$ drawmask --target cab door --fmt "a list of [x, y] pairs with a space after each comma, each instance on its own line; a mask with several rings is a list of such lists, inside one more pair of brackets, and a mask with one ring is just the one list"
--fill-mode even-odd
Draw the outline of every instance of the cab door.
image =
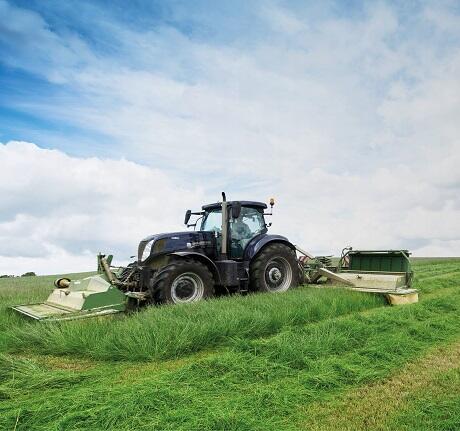
[[238, 218], [229, 220], [231, 258], [239, 260], [243, 258], [245, 248], [252, 238], [262, 233], [266, 233], [267, 230], [263, 214], [263, 210], [261, 209], [249, 207], [242, 207]]

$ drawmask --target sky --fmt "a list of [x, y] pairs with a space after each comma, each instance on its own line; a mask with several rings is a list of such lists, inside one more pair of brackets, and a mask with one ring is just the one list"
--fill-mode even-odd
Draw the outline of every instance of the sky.
[[270, 232], [285, 235], [294, 243], [315, 254], [339, 254], [342, 247], [410, 249], [414, 256], [460, 256], [460, 3], [456, 1], [239, 1], [46, 1], [0, 1], [0, 274], [20, 274], [30, 270], [42, 275], [95, 269], [97, 252], [114, 253], [116, 263], [127, 264], [141, 239], [154, 233], [182, 230], [185, 209], [197, 210], [205, 203], [218, 201], [223, 190], [231, 200], [276, 200]]

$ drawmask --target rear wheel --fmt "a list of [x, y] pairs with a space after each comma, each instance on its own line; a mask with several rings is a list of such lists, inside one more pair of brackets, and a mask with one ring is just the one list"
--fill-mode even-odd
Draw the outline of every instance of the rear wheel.
[[178, 260], [173, 262], [158, 271], [154, 279], [151, 288], [152, 296], [157, 303], [186, 303], [195, 302], [213, 296], [214, 290], [214, 283], [212, 275], [208, 268], [203, 264], [199, 262], [191, 260], [186, 260], [182, 261]]
[[299, 271], [296, 254], [291, 248], [284, 244], [276, 243], [267, 246], [255, 257], [250, 267], [250, 285], [252, 290], [269, 292], [273, 293], [278, 292], [283, 292], [299, 284]]

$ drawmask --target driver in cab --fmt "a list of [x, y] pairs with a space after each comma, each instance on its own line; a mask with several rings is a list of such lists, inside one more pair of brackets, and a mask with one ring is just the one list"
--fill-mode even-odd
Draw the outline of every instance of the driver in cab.
[[252, 236], [252, 232], [248, 225], [244, 222], [243, 218], [246, 216], [245, 213], [245, 208], [243, 208], [240, 215], [237, 219], [233, 219], [233, 221], [231, 227], [232, 234], [232, 238], [239, 240], [246, 239], [250, 239]]

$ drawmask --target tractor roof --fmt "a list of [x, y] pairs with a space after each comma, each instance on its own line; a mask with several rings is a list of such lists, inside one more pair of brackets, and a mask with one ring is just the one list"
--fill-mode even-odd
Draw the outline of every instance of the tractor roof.
[[[237, 201], [241, 203], [242, 207], [249, 207], [256, 208], [265, 209], [268, 207], [265, 203], [253, 201]], [[214, 203], [201, 206], [203, 210], [208, 211], [216, 209], [220, 209], [222, 204], [221, 202], [216, 202], [218, 203]], [[236, 201], [227, 201], [227, 206], [231, 206], [233, 202], [238, 202]]]

